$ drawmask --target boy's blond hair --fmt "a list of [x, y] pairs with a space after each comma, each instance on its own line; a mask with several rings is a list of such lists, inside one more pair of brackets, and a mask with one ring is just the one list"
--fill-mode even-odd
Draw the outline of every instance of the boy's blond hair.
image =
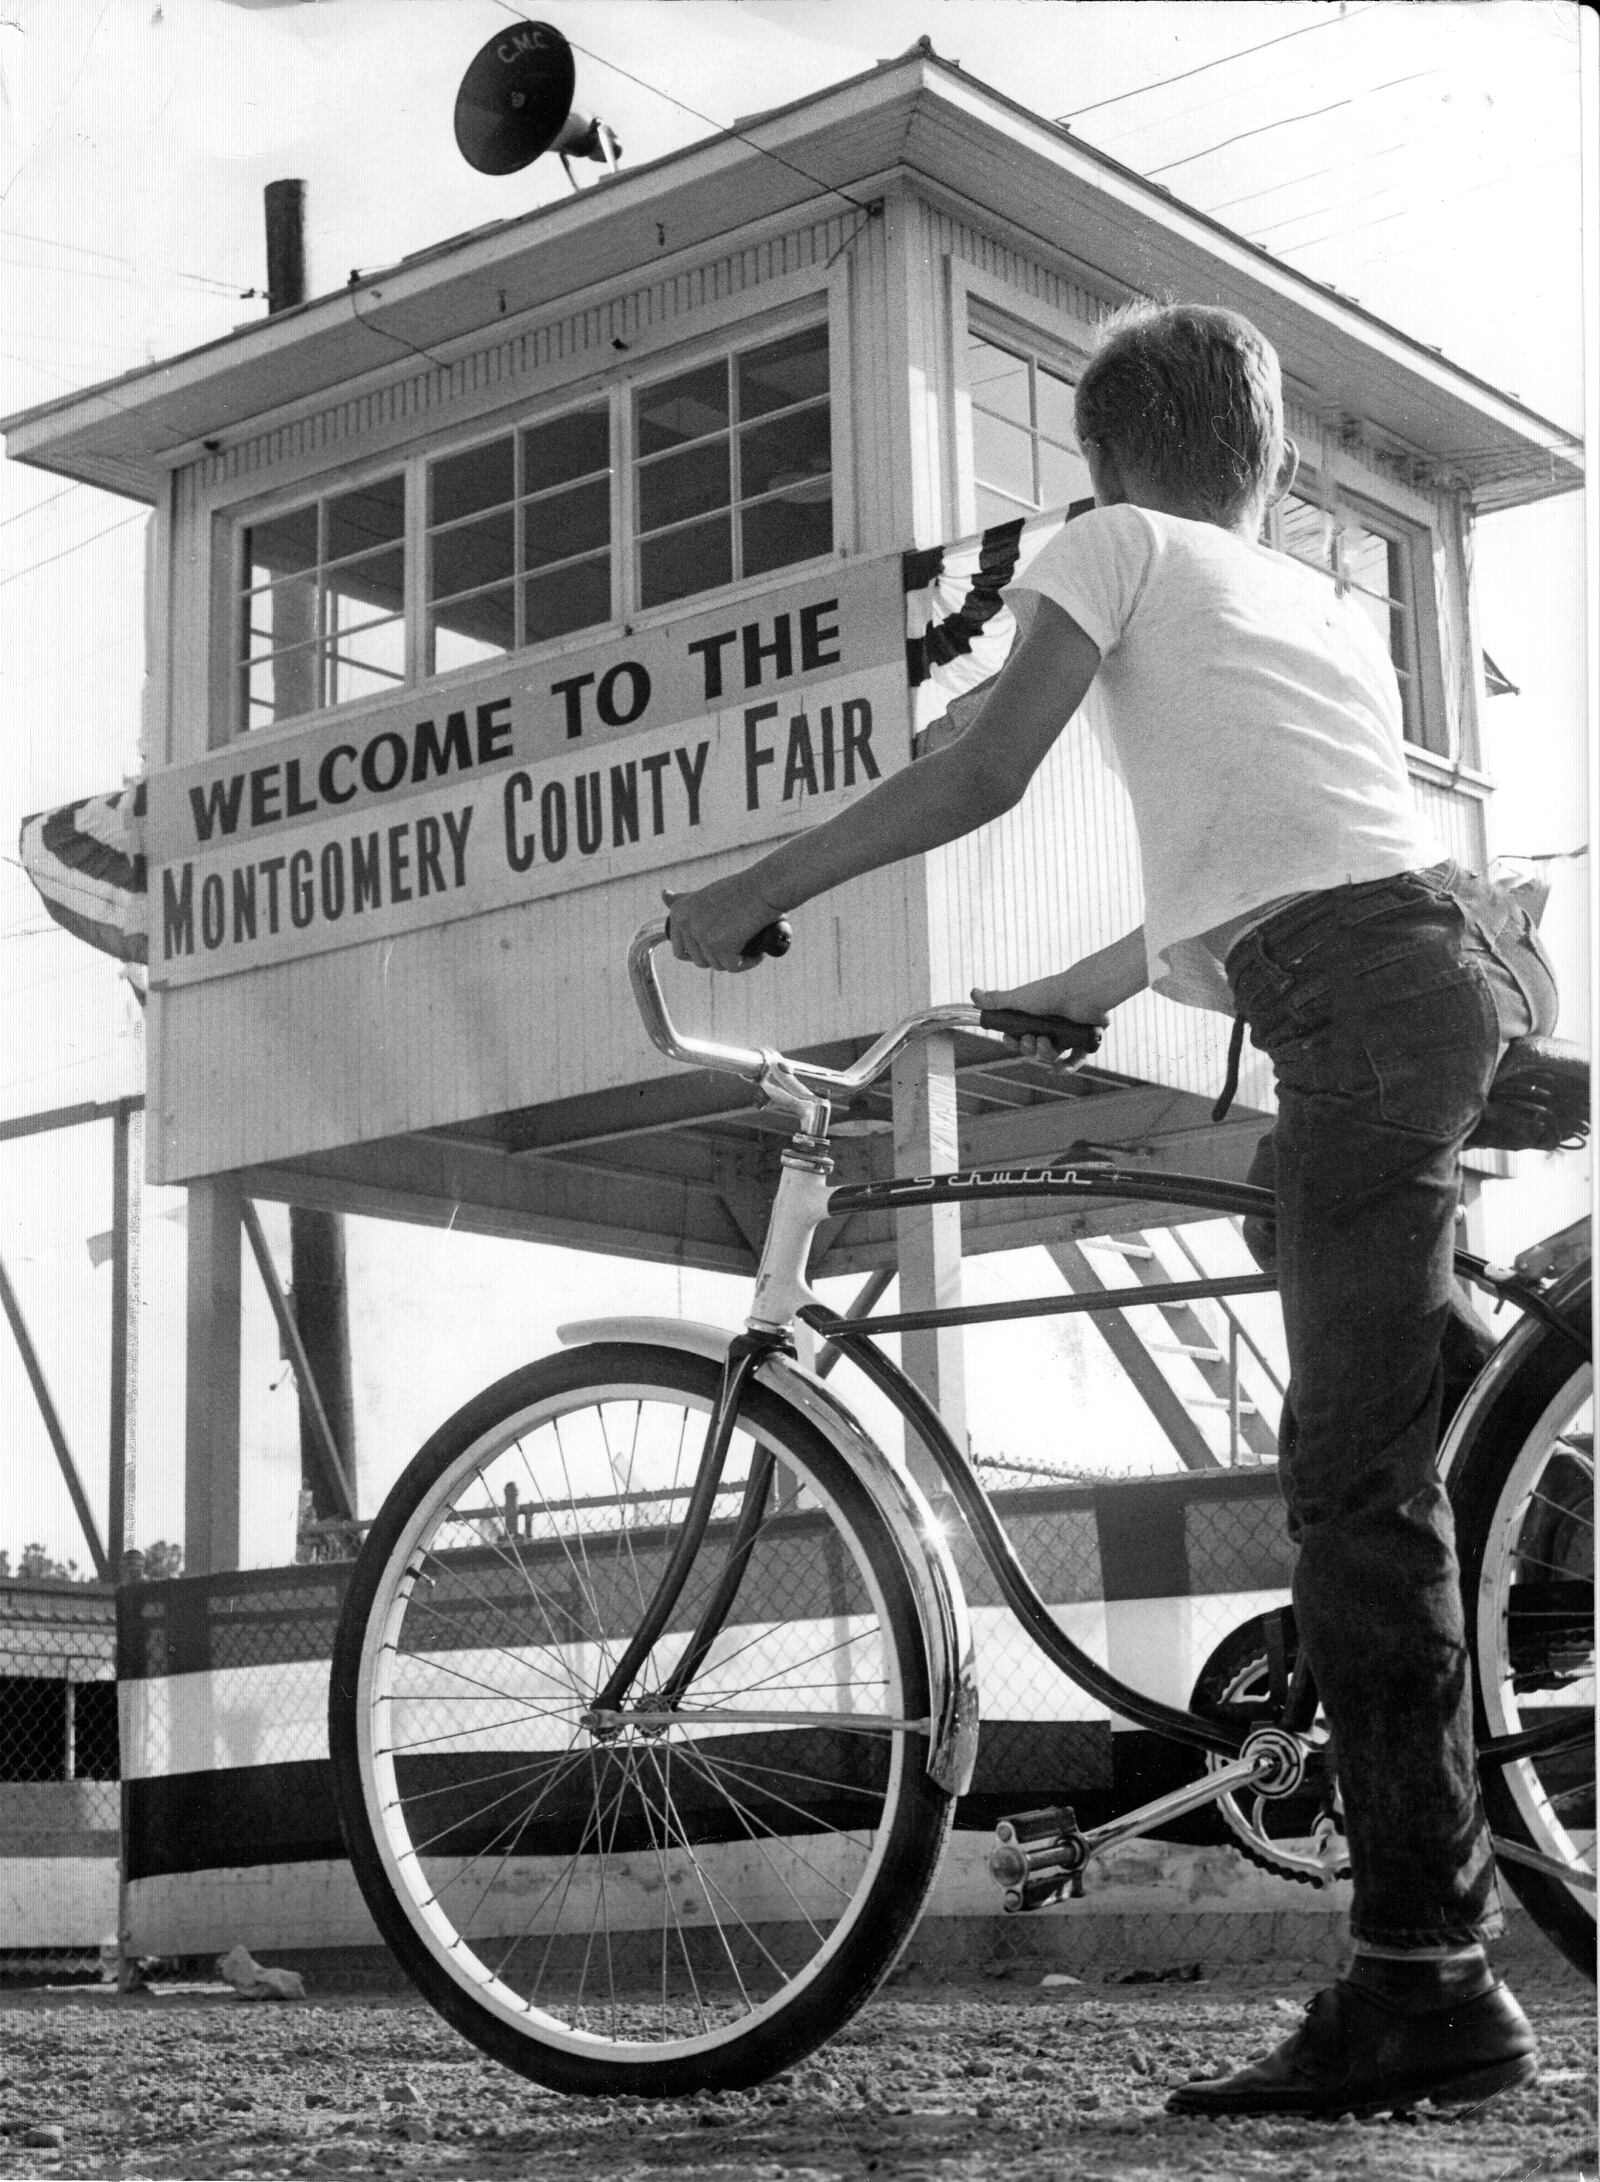
[[1115, 312], [1102, 326], [1100, 341], [1076, 388], [1075, 413], [1079, 442], [1096, 442], [1205, 519], [1230, 524], [1254, 505], [1264, 505], [1277, 478], [1285, 450], [1280, 366], [1274, 349], [1248, 320], [1230, 311], [1206, 306], [1135, 303]]

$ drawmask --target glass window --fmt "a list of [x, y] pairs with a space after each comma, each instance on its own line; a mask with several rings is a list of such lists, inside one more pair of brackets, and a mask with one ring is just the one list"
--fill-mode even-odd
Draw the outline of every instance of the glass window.
[[[427, 613], [423, 672], [444, 672], [607, 621], [612, 617], [610, 410], [603, 401], [432, 461], [428, 466]], [[538, 583], [521, 580], [538, 571]]]
[[969, 327], [967, 368], [972, 414], [975, 516], [980, 529], [1092, 496], [1089, 472], [1078, 447], [1073, 422], [1073, 382], [1058, 364], [1020, 344], [1010, 345]]
[[244, 727], [261, 727], [392, 687], [405, 679], [405, 474], [399, 471], [246, 527], [243, 536], [244, 579], [237, 620], [237, 664]]
[[1393, 662], [1400, 692], [1405, 740], [1421, 747], [1434, 748], [1426, 733], [1419, 671], [1413, 551], [1407, 535], [1379, 527], [1371, 518], [1341, 506], [1327, 510], [1299, 494], [1291, 493], [1270, 513], [1268, 536], [1278, 548], [1329, 577], [1341, 595], [1350, 596], [1365, 612]]
[[[495, 430], [490, 436], [244, 524], [230, 659], [245, 729], [271, 725], [611, 623], [628, 607], [660, 605], [832, 553], [834, 532], [828, 328], [820, 322], [552, 416]], [[631, 595], [623, 543], [614, 526], [613, 419], [633, 404]], [[409, 574], [408, 490], [422, 567]]]
[[831, 415], [827, 326], [819, 324], [636, 391], [634, 398], [636, 579], [639, 606], [653, 606], [826, 554], [833, 546]]

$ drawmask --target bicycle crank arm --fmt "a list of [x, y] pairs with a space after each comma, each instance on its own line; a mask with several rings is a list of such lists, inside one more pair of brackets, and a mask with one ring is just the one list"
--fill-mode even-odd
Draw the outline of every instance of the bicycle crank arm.
[[1500, 1836], [1492, 1834], [1491, 1841], [1497, 1859], [1512, 1862], [1539, 1872], [1573, 1888], [1593, 1893], [1597, 1885], [1596, 1874], [1584, 1867], [1571, 1865]]
[[1082, 1873], [1091, 1858], [1109, 1847], [1188, 1814], [1241, 1787], [1271, 1785], [1281, 1762], [1276, 1749], [1231, 1761], [1207, 1772], [1201, 1779], [1088, 1832], [1081, 1831], [1069, 1806], [1046, 1809], [999, 1822], [989, 1864], [990, 1876], [1004, 1889], [1003, 1906], [1008, 1914], [1040, 1907], [1069, 1891], [1075, 1898], [1083, 1894]]
[[815, 1731], [821, 1728], [850, 1733], [887, 1735], [898, 1732], [930, 1733], [932, 1724], [927, 1716], [917, 1719], [736, 1708], [703, 1707], [647, 1710], [604, 1708], [597, 1706], [580, 1715], [579, 1724], [602, 1735], [613, 1734], [625, 1728], [657, 1728], [698, 1725], [702, 1723], [768, 1725]]

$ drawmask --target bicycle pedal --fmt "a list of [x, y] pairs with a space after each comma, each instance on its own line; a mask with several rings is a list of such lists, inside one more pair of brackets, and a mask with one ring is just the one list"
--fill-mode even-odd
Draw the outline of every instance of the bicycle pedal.
[[1089, 1849], [1072, 1807], [1061, 1805], [1020, 1814], [998, 1822], [988, 1866], [991, 1878], [1003, 1889], [1005, 1912], [1016, 1913], [1040, 1907], [1066, 1894], [1079, 1899], [1084, 1893], [1082, 1874]]

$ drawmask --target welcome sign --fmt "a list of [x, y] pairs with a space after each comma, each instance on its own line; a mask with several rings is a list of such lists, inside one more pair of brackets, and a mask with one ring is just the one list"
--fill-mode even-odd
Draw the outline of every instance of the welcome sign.
[[570, 652], [306, 727], [258, 734], [150, 780], [150, 981], [172, 987], [351, 945], [776, 838], [833, 812], [910, 759], [903, 574], [897, 557], [823, 575], [576, 653]]

